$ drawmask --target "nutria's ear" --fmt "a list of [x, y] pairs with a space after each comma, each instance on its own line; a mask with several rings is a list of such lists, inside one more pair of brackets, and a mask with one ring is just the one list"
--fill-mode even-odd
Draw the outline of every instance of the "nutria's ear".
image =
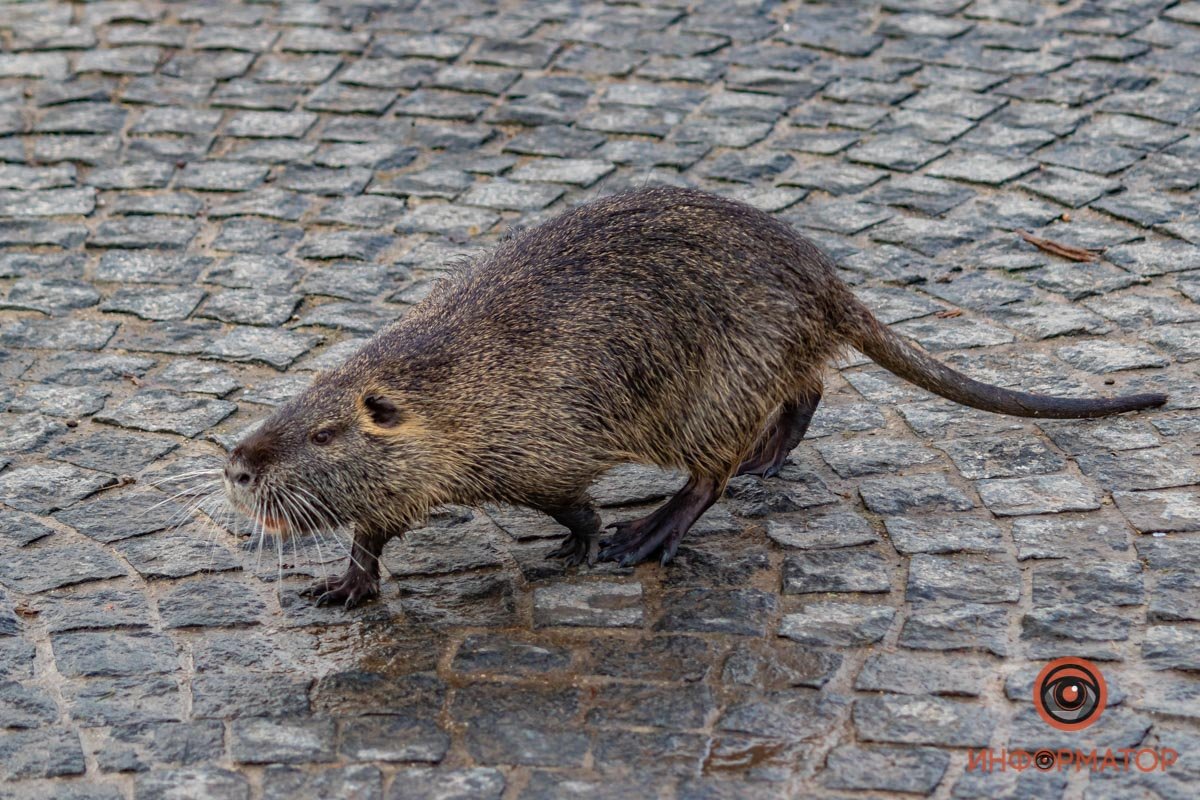
[[367, 394], [362, 400], [375, 425], [384, 428], [396, 427], [402, 420], [403, 414], [399, 407], [391, 400], [385, 396], [378, 394]]

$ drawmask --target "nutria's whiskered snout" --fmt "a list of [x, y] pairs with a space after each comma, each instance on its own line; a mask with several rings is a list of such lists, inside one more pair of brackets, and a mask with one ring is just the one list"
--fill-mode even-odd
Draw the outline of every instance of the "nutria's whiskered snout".
[[351, 523], [392, 527], [408, 525], [426, 512], [430, 503], [418, 480], [409, 485], [406, 474], [419, 475], [426, 446], [413, 440], [421, 428], [418, 415], [407, 403], [403, 389], [372, 378], [369, 364], [352, 362], [338, 370], [319, 376], [307, 390], [279, 408], [229, 452], [224, 471], [224, 487], [232, 504], [270, 530], [283, 535], [311, 533]]

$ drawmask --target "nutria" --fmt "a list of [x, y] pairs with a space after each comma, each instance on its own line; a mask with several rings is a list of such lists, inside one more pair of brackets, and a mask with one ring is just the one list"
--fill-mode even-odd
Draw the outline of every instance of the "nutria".
[[674, 497], [645, 518], [619, 523], [598, 557], [630, 565], [656, 554], [664, 565], [672, 558], [685, 532], [716, 500], [733, 474], [773, 476], [803, 436], [820, 399], [824, 364], [851, 346], [919, 387], [974, 408], [1018, 416], [1069, 418], [1093, 417], [1162, 405], [1166, 396], [1150, 394], [1104, 399], [1057, 398], [1012, 391], [972, 380], [920, 351], [882, 325], [839, 278], [829, 257], [789, 226], [746, 204], [699, 191], [658, 186], [593, 201], [502, 240], [492, 253], [438, 284], [425, 300], [379, 332], [342, 366], [321, 376], [230, 452], [224, 482], [234, 504], [274, 530], [303, 532], [353, 522], [352, 560], [344, 576], [312, 587], [320, 601], [356, 605], [378, 594], [378, 557], [387, 540], [418, 524], [435, 505], [495, 502], [524, 505], [547, 513], [570, 531], [553, 555], [573, 564], [595, 559], [601, 521], [588, 496], [589, 483], [617, 463], [635, 462], [685, 470], [691, 477]]

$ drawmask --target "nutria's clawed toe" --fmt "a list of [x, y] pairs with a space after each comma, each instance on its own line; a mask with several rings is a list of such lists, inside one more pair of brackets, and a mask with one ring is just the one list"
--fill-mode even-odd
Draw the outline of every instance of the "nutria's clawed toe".
[[596, 562], [597, 550], [596, 543], [586, 538], [572, 533], [566, 535], [559, 546], [547, 554], [547, 559], [561, 559], [566, 567], [578, 566], [586, 563], [590, 566]]
[[378, 581], [353, 569], [340, 577], [318, 581], [301, 592], [302, 596], [314, 598], [318, 606], [340, 605], [349, 610], [357, 607], [377, 598], [380, 592]]

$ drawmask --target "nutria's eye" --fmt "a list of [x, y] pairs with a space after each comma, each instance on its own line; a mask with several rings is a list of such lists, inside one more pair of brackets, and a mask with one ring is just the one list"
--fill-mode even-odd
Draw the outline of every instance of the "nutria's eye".
[[333, 439], [334, 433], [331, 429], [322, 429], [312, 434], [311, 440], [314, 444], [321, 445], [328, 444]]
[[394, 427], [400, 423], [402, 418], [402, 411], [389, 399], [381, 395], [372, 394], [364, 396], [363, 401], [364, 405], [371, 416], [373, 422], [378, 426], [386, 428]]

